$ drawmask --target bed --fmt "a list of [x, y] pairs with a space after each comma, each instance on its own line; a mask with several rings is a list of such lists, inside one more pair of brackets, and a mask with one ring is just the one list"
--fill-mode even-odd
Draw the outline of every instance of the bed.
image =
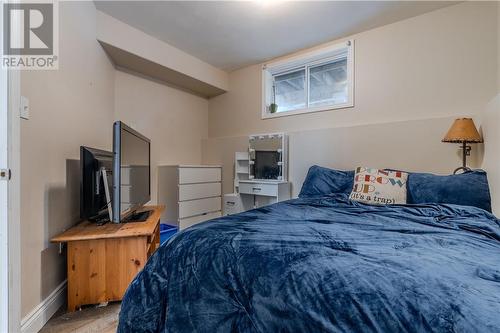
[[182, 231], [160, 247], [129, 287], [122, 304], [118, 332], [500, 332], [500, 223], [486, 208], [446, 203], [414, 203], [406, 205], [373, 206], [351, 201], [342, 186], [338, 186], [334, 193], [310, 195], [246, 212], [209, 221]]

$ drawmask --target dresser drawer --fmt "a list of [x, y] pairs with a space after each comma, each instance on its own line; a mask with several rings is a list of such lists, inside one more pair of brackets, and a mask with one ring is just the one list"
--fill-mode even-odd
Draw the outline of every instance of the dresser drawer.
[[240, 182], [239, 187], [239, 192], [245, 194], [250, 194], [266, 196], [277, 196], [278, 194], [278, 184], [273, 184], [251, 183], [246, 183]]
[[221, 211], [217, 211], [217, 212], [208, 213], [203, 215], [201, 215], [185, 218], [179, 220], [179, 230], [181, 230], [189, 227], [196, 224], [212, 219], [222, 216]]
[[179, 214], [178, 212], [179, 219], [199, 215], [206, 213], [213, 212], [221, 210], [221, 197], [213, 197], [215, 198], [210, 198], [179, 202]]
[[212, 182], [221, 182], [221, 168], [198, 168], [184, 167], [179, 169], [179, 184], [203, 183]]
[[179, 185], [179, 201], [183, 201], [190, 200], [205, 198], [220, 196], [221, 194], [221, 182], [215, 183], [190, 184]]

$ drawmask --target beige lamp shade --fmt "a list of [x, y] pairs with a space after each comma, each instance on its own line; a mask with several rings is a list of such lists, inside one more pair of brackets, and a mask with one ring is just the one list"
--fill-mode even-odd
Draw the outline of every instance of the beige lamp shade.
[[466, 142], [473, 143], [482, 143], [483, 139], [477, 130], [475, 124], [471, 118], [460, 118], [455, 120], [445, 136], [442, 141], [443, 142], [462, 143]]

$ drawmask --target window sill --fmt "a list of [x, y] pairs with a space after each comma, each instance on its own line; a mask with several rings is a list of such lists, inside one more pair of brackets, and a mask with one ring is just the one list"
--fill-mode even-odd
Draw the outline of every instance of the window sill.
[[325, 111], [329, 111], [354, 107], [354, 102], [349, 102], [347, 103], [341, 104], [333, 106], [323, 106], [308, 108], [299, 109], [295, 110], [287, 111], [272, 113], [266, 112], [268, 111], [264, 109], [262, 113], [262, 119], [269, 119], [289, 116], [296, 115], [311, 113], [321, 112]]

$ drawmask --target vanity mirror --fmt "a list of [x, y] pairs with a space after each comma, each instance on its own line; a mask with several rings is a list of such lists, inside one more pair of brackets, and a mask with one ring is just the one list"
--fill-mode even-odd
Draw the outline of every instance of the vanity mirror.
[[249, 136], [249, 179], [267, 181], [286, 181], [287, 176], [287, 136], [283, 133], [275, 133], [271, 134], [267, 134], [253, 135]]

